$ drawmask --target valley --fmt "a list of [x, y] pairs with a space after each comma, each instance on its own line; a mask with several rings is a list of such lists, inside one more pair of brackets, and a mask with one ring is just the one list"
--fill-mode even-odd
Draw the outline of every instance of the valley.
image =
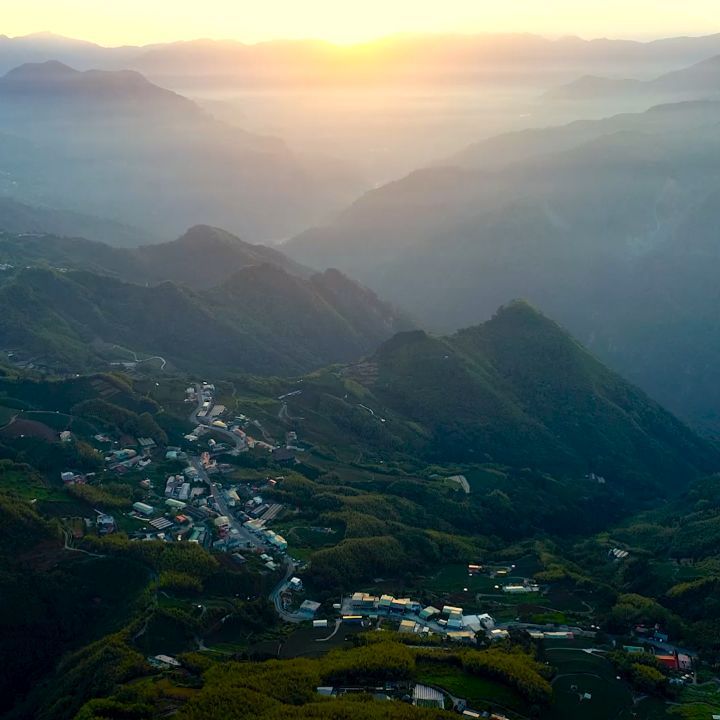
[[[652, 2], [629, 7], [549, 0], [537, 14], [516, 0], [493, 6], [453, 1], [421, 11], [400, 4], [268, 3], [251, 8], [218, 0], [191, 9], [169, 4], [30, 0], [4, 12], [0, 49], [0, 712], [2, 720], [405, 720], [705, 720], [720, 716], [720, 332], [717, 324], [720, 223], [720, 44], [706, 0], [691, 0], [680, 10]], [[39, 22], [118, 41], [114, 46], [44, 32], [22, 35]]]
[[[439, 688], [441, 705], [465, 702], [469, 712], [492, 711], [513, 719], [570, 717], [578, 691], [589, 712], [617, 703], [617, 712], [652, 718], [668, 698], [680, 699], [704, 686], [705, 662], [720, 650], [683, 608], [683, 595], [713, 580], [709, 546], [682, 549], [683, 525], [660, 546], [650, 539], [657, 492], [669, 498], [669, 507], [707, 486], [692, 482], [717, 470], [720, 454], [710, 443], [663, 427], [676, 422], [604, 369], [552, 323], [524, 305], [504, 308], [492, 322], [445, 340], [415, 332], [397, 336], [360, 365], [335, 366], [293, 379], [240, 375], [198, 379], [157, 364], [137, 364], [128, 372], [51, 379], [8, 368], [0, 382], [0, 404], [9, 410], [0, 437], [4, 459], [0, 476], [9, 538], [27, 545], [24, 557], [37, 572], [50, 564], [60, 583], [72, 563], [126, 562], [148, 574], [130, 604], [131, 622], [115, 614], [87, 627], [88, 639], [113, 631], [117, 650], [134, 663], [132, 673], [116, 675], [120, 695], [93, 701], [101, 686], [70, 702], [70, 713], [139, 701], [140, 677], [148, 713], [179, 704], [182, 714], [208, 713], [206, 690], [183, 690], [196, 668], [277, 657], [306, 673], [319, 662], [340, 697], [358, 683], [332, 669], [371, 649], [401, 656], [412, 666], [398, 675], [384, 666], [370, 683], [384, 682], [390, 697], [426, 683]], [[571, 408], [521, 405], [523, 383], [544, 387], [567, 352], [562, 378], [567, 383], [575, 366], [573, 409], [582, 419], [584, 398], [597, 398], [598, 377], [585, 390], [581, 378], [608, 372], [606, 383], [619, 383], [613, 403], [626, 406], [652, 439], [645, 449], [639, 437], [633, 441], [637, 457], [615, 461], [595, 438], [587, 447], [562, 424], [555, 430], [567, 446], [549, 446], [548, 423]], [[52, 717], [74, 717], [60, 710], [63, 674], [31, 690], [17, 712]], [[491, 379], [495, 360], [510, 374], [490, 381], [493, 395], [475, 388], [462, 366]], [[541, 358], [543, 343], [552, 343], [553, 367], [508, 365], [509, 356]], [[525, 663], [538, 688], [514, 684], [505, 658]], [[652, 702], [630, 670], [639, 663], [656, 673]], [[492, 432], [471, 425], [481, 407], [493, 408]], [[654, 670], [665, 656], [691, 659], [688, 668]], [[49, 534], [40, 546], [38, 529], [10, 529], [29, 520]], [[431, 404], [434, 384], [442, 386], [442, 406]], [[69, 661], [81, 668], [92, 645]], [[595, 408], [591, 424], [601, 432], [601, 409]], [[20, 416], [27, 423], [21, 435], [11, 431]], [[476, 654], [489, 668], [472, 670]], [[622, 415], [609, 421], [622, 434]], [[476, 408], [466, 417], [463, 397]], [[464, 389], [454, 396], [449, 378]], [[536, 711], [525, 700], [534, 692]], [[588, 676], [586, 662], [598, 663]]]

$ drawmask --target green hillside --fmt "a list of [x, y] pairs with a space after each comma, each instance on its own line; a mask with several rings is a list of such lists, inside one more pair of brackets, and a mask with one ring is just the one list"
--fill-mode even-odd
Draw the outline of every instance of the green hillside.
[[717, 137], [720, 103], [708, 100], [663, 105], [639, 112], [545, 128], [534, 128], [489, 138], [448, 159], [442, 166], [423, 169], [366, 193], [324, 228], [306, 230], [283, 247], [299, 262], [331, 264], [377, 291], [383, 298], [413, 311], [421, 327], [447, 333], [489, 318], [497, 306], [514, 297], [524, 297], [557, 319], [604, 361], [698, 429], [714, 435], [720, 425], [717, 409], [718, 342], [715, 323], [719, 190], [716, 169], [720, 153]]
[[400, 334], [383, 345], [373, 357], [344, 371], [345, 381], [333, 388], [318, 378], [321, 396], [306, 388], [304, 396], [293, 403], [297, 410], [324, 410], [336, 425], [350, 431], [357, 445], [368, 444], [380, 451], [389, 447], [400, 453], [418, 453], [431, 462], [491, 462], [541, 469], [551, 473], [579, 478], [591, 472], [604, 477], [612, 486], [651, 494], [654, 487], [679, 488], [699, 473], [716, 470], [720, 457], [715, 447], [697, 436], [647, 396], [601, 364], [560, 327], [524, 303], [518, 301], [501, 309], [489, 322], [442, 339], [419, 331]]
[[40, 268], [24, 269], [7, 277], [0, 290], [4, 311], [0, 324], [4, 347], [36, 358], [36, 363], [72, 370], [106, 366], [108, 360], [131, 360], [127, 354], [119, 355], [115, 345], [143, 354], [160, 355], [176, 367], [201, 371], [210, 368], [262, 374], [299, 373], [330, 362], [346, 361], [370, 351], [404, 325], [392, 309], [371, 293], [338, 273], [327, 273], [308, 279], [298, 278], [271, 264], [242, 268], [223, 285], [198, 293], [169, 282], [147, 286], [131, 284], [87, 272], [57, 272]]

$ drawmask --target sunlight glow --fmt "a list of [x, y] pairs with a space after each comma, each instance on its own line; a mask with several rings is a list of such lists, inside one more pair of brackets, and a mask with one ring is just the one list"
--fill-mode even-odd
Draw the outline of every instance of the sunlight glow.
[[2, 32], [11, 36], [32, 33], [42, 30], [110, 45], [146, 43], [198, 38], [231, 39], [254, 42], [280, 38], [317, 38], [340, 44], [356, 43], [398, 33], [469, 33], [526, 32], [549, 35], [576, 34], [591, 37], [605, 36], [646, 38], [651, 36], [710, 33], [720, 28], [717, 0], [688, 0], [680, 5], [674, 0], [544, 0], [362, 0], [265, 0], [261, 3], [245, 0], [207, 0], [199, 4], [192, 0], [2, 0]]

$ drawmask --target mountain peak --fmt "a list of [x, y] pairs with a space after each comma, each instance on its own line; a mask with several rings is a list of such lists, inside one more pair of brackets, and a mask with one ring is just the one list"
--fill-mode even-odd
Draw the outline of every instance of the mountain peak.
[[227, 231], [217, 227], [203, 224], [199, 224], [189, 228], [182, 236], [177, 239], [176, 243], [196, 243], [200, 244], [205, 243], [217, 243], [237, 245], [246, 245], [245, 241], [233, 234]]
[[539, 310], [526, 300], [519, 298], [510, 301], [499, 308], [489, 322], [492, 324], [516, 323], [521, 322], [527, 325], [533, 324], [539, 326], [558, 328], [557, 324], [546, 316]]
[[24, 82], [42, 80], [51, 80], [55, 81], [68, 78], [75, 77], [80, 74], [78, 71], [63, 63], [55, 60], [51, 60], [43, 62], [25, 63], [11, 70], [4, 75], [3, 80], [20, 81]]

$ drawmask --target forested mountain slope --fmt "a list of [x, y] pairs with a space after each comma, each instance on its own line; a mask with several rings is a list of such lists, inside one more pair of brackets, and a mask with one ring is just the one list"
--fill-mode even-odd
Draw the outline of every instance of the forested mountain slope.
[[[702, 310], [714, 305], [716, 292], [704, 278], [717, 261], [711, 251], [682, 253], [681, 248], [716, 242], [718, 182], [720, 103], [694, 102], [663, 106], [644, 113], [507, 135], [477, 145], [449, 160], [454, 166], [425, 169], [365, 195], [327, 227], [305, 232], [283, 248], [298, 260], [311, 264], [321, 258], [367, 284], [393, 303], [412, 309], [422, 326], [447, 331], [483, 320], [510, 297], [524, 297], [560, 321], [604, 360], [681, 416], [711, 431], [719, 427], [710, 399], [702, 400], [708, 386], [716, 386], [713, 372], [692, 369], [718, 367], [714, 361], [715, 323]], [[653, 333], [652, 345], [640, 341], [644, 332]], [[675, 362], [682, 346], [685, 371]], [[675, 300], [668, 302], [668, 288]]]
[[371, 350], [406, 324], [375, 295], [333, 270], [307, 279], [296, 277], [273, 265], [265, 264], [243, 268], [223, 284], [198, 293], [169, 282], [151, 286], [134, 285], [89, 272], [57, 272], [40, 268], [21, 270], [7, 278], [0, 288], [4, 311], [0, 323], [4, 347], [44, 359], [43, 363], [69, 369], [93, 367], [108, 361], [108, 351], [116, 344], [139, 353], [161, 355], [174, 366], [206, 372], [210, 368], [267, 374], [296, 374], [330, 362], [347, 361]]
[[290, 273], [307, 277], [313, 273], [273, 248], [248, 243], [222, 229], [206, 226], [194, 226], [175, 241], [131, 248], [120, 248], [101, 242], [52, 234], [0, 234], [0, 261], [14, 266], [31, 266], [83, 270], [107, 275], [135, 283], [152, 284], [168, 281], [194, 288], [208, 288], [221, 283], [245, 267], [267, 263], [275, 265]]
[[292, 403], [306, 410], [323, 408], [342, 427], [354, 430], [348, 438], [398, 452], [418, 453], [434, 462], [492, 462], [539, 469], [561, 476], [580, 478], [591, 473], [604, 477], [616, 488], [648, 495], [657, 490], [679, 491], [689, 479], [714, 470], [720, 461], [719, 452], [644, 394], [604, 366], [556, 324], [521, 301], [502, 308], [490, 321], [441, 339], [419, 331], [400, 334], [384, 344], [368, 361], [349, 367], [344, 376], [365, 388], [365, 395], [349, 386], [350, 396], [332, 401], [310, 395], [308, 388]]

